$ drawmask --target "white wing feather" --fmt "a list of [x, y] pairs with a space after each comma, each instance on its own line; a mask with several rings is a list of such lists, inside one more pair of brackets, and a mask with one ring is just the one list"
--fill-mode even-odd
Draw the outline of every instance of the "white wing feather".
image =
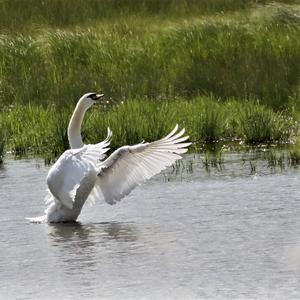
[[129, 193], [133, 189], [138, 185], [150, 178], [175, 162], [176, 160], [181, 158], [180, 154], [185, 153], [188, 147], [191, 143], [185, 141], [189, 138], [188, 136], [182, 137], [185, 131], [184, 129], [177, 133], [178, 125], [176, 125], [174, 129], [165, 137], [152, 143], [142, 143], [132, 146], [124, 146], [118, 149], [104, 161], [99, 165], [100, 171], [98, 175], [97, 181], [92, 193], [92, 197], [98, 197], [94, 194], [100, 194], [100, 188], [106, 202], [110, 204], [114, 204]]
[[112, 135], [110, 129], [108, 129], [108, 134], [106, 140], [94, 145], [86, 145], [81, 148], [68, 150], [63, 153], [54, 165], [50, 168], [47, 178], [47, 183], [50, 191], [57, 200], [63, 205], [72, 210], [74, 201], [75, 201], [76, 193], [83, 179], [87, 176], [91, 176], [91, 180], [95, 180], [97, 173], [96, 165], [108, 150], [107, 145], [108, 147]]
[[95, 165], [100, 161], [104, 159], [106, 155], [105, 154], [109, 149], [108, 147], [110, 143], [112, 136], [112, 132], [109, 127], [107, 130], [107, 137], [101, 142], [97, 144], [92, 144], [86, 145], [79, 149], [82, 149], [82, 159], [85, 159], [91, 163]]

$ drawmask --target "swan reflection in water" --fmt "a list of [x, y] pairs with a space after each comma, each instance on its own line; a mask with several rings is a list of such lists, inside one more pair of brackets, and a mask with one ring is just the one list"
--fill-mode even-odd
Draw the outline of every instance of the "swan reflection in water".
[[72, 272], [81, 268], [86, 270], [101, 267], [101, 263], [110, 257], [115, 259], [119, 257], [130, 256], [137, 250], [136, 243], [138, 239], [138, 231], [136, 227], [133, 223], [112, 222], [92, 223], [82, 224], [78, 222], [72, 222], [70, 223], [59, 223], [48, 226], [48, 237], [50, 245], [53, 249], [55, 258], [59, 260], [60, 264], [67, 273]]
[[117, 222], [111, 222], [91, 223], [83, 224], [79, 222], [70, 222], [66, 223], [61, 223], [51, 224], [49, 227], [49, 235], [54, 242], [57, 243], [69, 241], [89, 241], [97, 243], [107, 239], [111, 240], [111, 239], [131, 242], [137, 240], [137, 230], [133, 223]]

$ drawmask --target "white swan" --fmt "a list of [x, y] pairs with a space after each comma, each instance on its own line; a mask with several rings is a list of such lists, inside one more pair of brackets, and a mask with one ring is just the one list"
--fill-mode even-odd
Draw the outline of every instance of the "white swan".
[[114, 204], [126, 195], [139, 184], [150, 178], [182, 157], [179, 154], [185, 153], [190, 143], [185, 141], [190, 137], [186, 136], [182, 137], [184, 133], [184, 129], [177, 133], [178, 125], [165, 137], [152, 143], [142, 143], [131, 146], [123, 146], [112, 153], [108, 158], [104, 160], [112, 135], [111, 131], [108, 127], [108, 133], [105, 140], [95, 145], [84, 145], [81, 135], [81, 126], [85, 112], [96, 102], [103, 97], [103, 94], [87, 93], [79, 99], [70, 121], [68, 128], [68, 138], [71, 149], [64, 152], [50, 169], [47, 178], [47, 184], [49, 189], [49, 193], [47, 201], [49, 205], [45, 211], [46, 215], [41, 217], [33, 218], [27, 218], [33, 222], [59, 222], [76, 221], [87, 198], [93, 202], [97, 199], [102, 197], [108, 204]]

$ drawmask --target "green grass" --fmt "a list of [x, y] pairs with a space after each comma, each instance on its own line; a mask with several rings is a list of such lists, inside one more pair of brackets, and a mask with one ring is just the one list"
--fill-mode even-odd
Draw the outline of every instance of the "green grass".
[[278, 110], [287, 107], [292, 103], [300, 109], [299, 96], [300, 56], [300, 22], [289, 21], [295, 9], [300, 10], [298, 5], [291, 6], [277, 6], [268, 16], [261, 6], [246, 12], [239, 12], [235, 14], [194, 17], [188, 20], [177, 18], [156, 19], [149, 14], [147, 18], [134, 17], [122, 18], [116, 22], [104, 21], [92, 27], [72, 27], [65, 29], [53, 29], [45, 27], [33, 31], [16, 34], [7, 32], [0, 35], [0, 104], [5, 105], [12, 103], [29, 103], [65, 105], [78, 99], [80, 95], [88, 91], [102, 89], [108, 97], [117, 102], [126, 99], [134, 98], [167, 99], [171, 100], [180, 97], [187, 98], [210, 94], [223, 99], [234, 97], [238, 99], [258, 99], [262, 103]]
[[194, 151], [210, 145], [232, 143], [250, 145], [288, 143], [294, 142], [297, 138], [300, 107], [299, 83], [300, 73], [300, 1], [234, 0], [163, 0], [121, 0], [44, 0], [0, 0], [0, 129], [0, 149], [4, 154], [4, 147], [17, 155], [32, 153], [43, 156], [50, 161], [68, 148], [66, 128], [75, 103], [81, 95], [89, 91], [103, 91], [110, 103], [101, 110], [93, 109], [88, 113], [82, 133], [87, 142], [95, 143], [105, 137], [107, 125], [111, 127], [114, 133], [112, 149], [124, 144], [135, 144], [143, 139], [155, 140], [167, 133], [177, 123], [185, 127], [193, 142]]
[[[247, 102], [243, 104], [234, 100], [229, 100], [222, 102], [212, 97], [200, 97], [192, 100], [181, 99], [172, 101], [138, 100], [126, 101], [118, 105], [108, 107], [95, 105], [87, 114], [82, 129], [82, 134], [86, 143], [96, 143], [105, 138], [107, 127], [111, 128], [113, 132], [112, 149], [128, 144], [135, 144], [143, 140], [152, 141], [164, 136], [178, 123], [181, 127], [185, 127], [190, 139], [193, 143], [192, 150], [197, 151], [203, 149], [210, 145], [229, 143], [237, 144], [241, 142], [248, 144], [264, 143], [269, 144], [291, 143], [295, 138], [298, 127], [294, 120], [290, 115], [277, 112], [255, 102]], [[29, 153], [43, 156], [49, 162], [69, 147], [66, 133], [68, 124], [73, 108], [70, 106], [64, 110], [56, 106], [45, 107], [34, 105], [17, 105], [8, 112], [1, 113], [1, 119], [8, 131], [9, 138], [7, 147], [15, 154], [21, 156]], [[256, 125], [251, 127], [249, 124]]]
[[41, 106], [28, 104], [30, 105], [22, 106], [18, 105], [12, 108], [8, 111], [2, 111], [1, 116], [2, 122], [7, 129], [8, 141], [8, 148], [17, 156], [22, 156], [29, 153], [38, 155], [42, 155], [46, 158], [49, 156], [56, 157], [69, 147], [67, 137], [67, 127], [69, 119], [71, 115], [67, 110], [63, 111], [52, 106], [45, 108]]
[[271, 109], [257, 104], [247, 103], [247, 105], [244, 105], [240, 113], [242, 117], [240, 119], [240, 129], [243, 135], [245, 141], [249, 144], [258, 144], [268, 142], [288, 142], [291, 136], [295, 133], [296, 123], [294, 119], [289, 116], [285, 114], [280, 112], [275, 114]]
[[[37, 27], [68, 27], [78, 25], [82, 26], [87, 25], [93, 26], [95, 23], [105, 21], [131, 17], [131, 16], [143, 18], [147, 17], [170, 18], [177, 18], [207, 15], [217, 13], [229, 13], [239, 11], [243, 11], [254, 5], [260, 4], [264, 4], [272, 2], [267, 0], [167, 0], [121, 0], [52, 0], [29, 0], [25, 1], [21, 0], [0, 0], [0, 29], [5, 30], [21, 31], [33, 29]], [[283, 0], [280, 2], [289, 3], [294, 3], [298, 1], [292, 1]]]

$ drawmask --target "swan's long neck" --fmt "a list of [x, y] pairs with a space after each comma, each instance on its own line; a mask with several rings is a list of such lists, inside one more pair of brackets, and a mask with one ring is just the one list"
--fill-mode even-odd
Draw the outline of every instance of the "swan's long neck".
[[68, 128], [68, 137], [69, 143], [71, 148], [79, 148], [84, 146], [81, 135], [81, 127], [84, 116], [88, 108], [83, 102], [81, 99], [77, 104], [75, 109], [70, 120]]

